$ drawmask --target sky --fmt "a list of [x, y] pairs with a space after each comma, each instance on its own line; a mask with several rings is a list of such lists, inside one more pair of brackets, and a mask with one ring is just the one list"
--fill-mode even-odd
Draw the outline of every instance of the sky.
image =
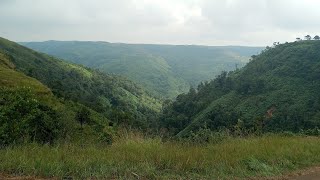
[[320, 0], [314, 0], [0, 0], [0, 36], [15, 41], [75, 40], [119, 42], [126, 43], [165, 44], [229, 45], [260, 46], [272, 45], [275, 41], [283, 42], [294, 41], [296, 37], [303, 37], [309, 33], [312, 37], [320, 33]]

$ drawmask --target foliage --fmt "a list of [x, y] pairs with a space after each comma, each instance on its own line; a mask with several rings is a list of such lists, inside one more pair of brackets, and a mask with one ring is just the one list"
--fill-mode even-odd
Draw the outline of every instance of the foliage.
[[78, 110], [76, 115], [76, 119], [80, 124], [82, 128], [83, 126], [83, 124], [91, 122], [90, 121], [90, 112], [86, 107], [82, 107], [82, 108]]
[[[28, 142], [32, 141], [44, 143], [52, 143], [53, 141], [66, 142], [76, 142], [85, 140], [88, 141], [112, 143], [112, 139], [115, 133], [113, 127], [109, 126], [110, 121], [105, 117], [106, 115], [97, 112], [88, 107], [73, 101], [63, 99], [59, 99], [53, 95], [50, 89], [37, 80], [17, 71], [14, 62], [14, 58], [6, 53], [4, 49], [0, 49], [0, 80], [1, 90], [0, 94], [1, 102], [1, 109], [1, 145], [16, 144]], [[83, 131], [78, 128], [81, 124], [77, 120], [76, 115], [84, 112]], [[8, 41], [2, 41], [3, 45], [8, 48], [15, 44]], [[69, 65], [80, 70], [86, 70], [85, 68]], [[83, 74], [87, 77], [91, 77], [89, 71]], [[49, 66], [53, 71], [54, 66]], [[63, 88], [58, 90], [63, 92]]]
[[103, 114], [107, 119], [112, 119], [112, 111], [117, 110], [122, 111], [132, 115], [134, 122], [130, 124], [136, 128], [140, 128], [141, 122], [146, 127], [150, 126], [156, 118], [161, 106], [161, 102], [151, 96], [140, 87], [125, 78], [106, 74], [104, 73], [81, 66], [68, 63], [47, 55], [40, 53], [34, 51], [17, 44], [4, 39], [0, 39], [0, 50], [9, 60], [15, 66], [16, 70], [36, 79], [47, 86], [52, 90], [53, 94], [62, 99], [66, 100], [70, 100], [74, 102], [79, 103], [97, 112]]
[[15, 65], [10, 61], [8, 56], [6, 56], [0, 49], [0, 87], [6, 87], [11, 89], [15, 89], [16, 87], [20, 87], [27, 86], [33, 89], [33, 91], [39, 94], [44, 95], [50, 95], [51, 93], [49, 89], [38, 81], [33, 78], [29, 77], [24, 74], [20, 72], [15, 71]]
[[213, 144], [222, 142], [232, 138], [232, 137], [228, 131], [229, 130], [224, 130], [214, 131], [210, 130], [207, 126], [204, 127], [199, 129], [195, 132], [191, 132], [191, 135], [187, 138], [189, 139], [183, 139], [183, 141], [189, 142], [197, 144]]
[[297, 133], [302, 129], [304, 130], [313, 129], [320, 126], [319, 116], [320, 103], [320, 97], [318, 90], [320, 87], [319, 79], [320, 55], [319, 51], [320, 45], [320, 41], [299, 41], [299, 42], [280, 44], [273, 48], [268, 48], [257, 56], [252, 56], [251, 60], [244, 68], [228, 73], [224, 72], [213, 80], [209, 82], [201, 83], [196, 89], [192, 89], [186, 94], [179, 95], [175, 101], [166, 105], [163, 109], [163, 113], [161, 119], [161, 127], [169, 129], [172, 133], [182, 137], [185, 136], [190, 136], [190, 132], [195, 131], [200, 128], [205, 124], [213, 131], [219, 130], [221, 128], [226, 128], [237, 134], [237, 122], [242, 122], [242, 127], [245, 131], [244, 134], [251, 133], [259, 134], [269, 132], [276, 132], [289, 131]]
[[38, 101], [34, 93], [30, 89], [24, 88], [14, 91], [2, 88], [0, 90], [0, 145], [7, 145], [13, 143], [17, 143], [31, 142], [33, 141], [41, 143], [51, 143], [64, 133], [62, 133], [64, 125], [62, 119], [59, 114], [55, 110], [48, 106]]

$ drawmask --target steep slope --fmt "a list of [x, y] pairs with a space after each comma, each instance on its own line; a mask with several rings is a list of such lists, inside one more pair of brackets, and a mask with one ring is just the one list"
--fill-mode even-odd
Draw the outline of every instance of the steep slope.
[[[1, 147], [12, 144], [16, 144], [29, 142], [48, 143], [52, 143], [59, 139], [61, 142], [65, 140], [70, 141], [78, 140], [84, 137], [88, 141], [96, 140], [105, 141], [102, 137], [109, 135], [110, 131], [102, 131], [106, 127], [111, 130], [112, 130], [109, 126], [109, 120], [102, 114], [96, 112], [87, 107], [71, 101], [65, 101], [56, 97], [49, 88], [34, 78], [28, 76], [23, 73], [16, 70], [16, 66], [12, 61], [12, 56], [8, 55], [3, 49], [0, 49], [0, 145]], [[76, 117], [79, 111], [85, 108], [87, 113], [87, 122], [91, 122], [86, 126], [84, 127], [85, 131], [81, 130], [79, 122], [77, 122]]]
[[105, 116], [117, 123], [121, 123], [144, 127], [148, 125], [160, 108], [160, 104], [159, 101], [151, 97], [142, 89], [138, 86], [124, 78], [109, 75], [77, 65], [71, 64], [47, 55], [33, 51], [18, 44], [4, 39], [0, 39], [0, 50], [6, 54], [10, 58], [16, 69], [31, 77], [35, 78], [49, 87], [56, 96], [69, 100], [80, 103], [91, 108], [96, 111], [105, 114]]
[[66, 130], [71, 130], [66, 126], [66, 120], [61, 120], [59, 112], [63, 112], [66, 117], [72, 112], [66, 109], [62, 110], [61, 109], [62, 104], [54, 97], [50, 89], [35, 79], [27, 76], [20, 72], [15, 71], [15, 67], [8, 56], [0, 50], [0, 146], [2, 147], [9, 144], [33, 141], [43, 143], [52, 142], [60, 136], [61, 138], [65, 134]]
[[105, 72], [113, 73], [125, 76], [136, 82], [141, 84], [154, 94], [159, 96], [172, 98], [179, 94], [188, 90], [190, 85], [195, 85], [202, 81], [206, 80], [217, 75], [224, 70], [235, 70], [236, 64], [240, 67], [244, 65], [251, 55], [259, 52], [262, 48], [238, 47], [217, 47], [195, 46], [150, 45], [128, 44], [119, 44], [103, 42], [55, 41], [47, 41], [45, 42], [31, 42], [22, 44], [33, 49], [43, 52], [80, 64], [95, 68], [98, 68]]
[[212, 81], [206, 84], [199, 84], [197, 91], [193, 89], [187, 94], [182, 94], [177, 97], [176, 101], [166, 107], [162, 119], [162, 124], [164, 127], [171, 128], [172, 132], [181, 136], [186, 136], [201, 127], [206, 127], [215, 130], [227, 128], [232, 131], [236, 131], [240, 129], [251, 132], [286, 131], [298, 132], [302, 129], [313, 129], [320, 125], [320, 95], [318, 92], [320, 88], [320, 84], [319, 80], [320, 76], [320, 55], [319, 51], [320, 47], [320, 41], [304, 41], [284, 44], [264, 50], [260, 55], [256, 56], [243, 68], [237, 71], [222, 74]]
[[52, 94], [49, 88], [48, 88], [38, 81], [36, 79], [29, 77], [22, 73], [14, 70], [15, 66], [9, 59], [7, 56], [0, 51], [0, 87], [5, 87], [10, 89], [14, 89], [18, 87], [29, 87], [33, 89], [37, 94], [41, 95], [43, 94], [52, 95]]

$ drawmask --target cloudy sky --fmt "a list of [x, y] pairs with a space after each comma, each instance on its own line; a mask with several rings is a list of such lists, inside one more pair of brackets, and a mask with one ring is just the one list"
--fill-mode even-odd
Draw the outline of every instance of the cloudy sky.
[[273, 41], [292, 41], [297, 37], [302, 37], [307, 34], [313, 35], [320, 34], [320, 0], [314, 0], [0, 0], [0, 36], [15, 41], [71, 40], [82, 40], [135, 43], [172, 44], [230, 45], [238, 45], [261, 46], [271, 45]]

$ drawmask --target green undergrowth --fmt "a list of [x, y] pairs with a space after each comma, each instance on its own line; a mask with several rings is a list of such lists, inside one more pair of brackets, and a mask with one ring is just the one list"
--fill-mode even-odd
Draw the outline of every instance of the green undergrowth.
[[138, 136], [116, 139], [115, 143], [109, 146], [104, 145], [84, 144], [58, 144], [51, 146], [47, 145], [29, 144], [4, 148], [0, 150], [0, 171], [10, 174], [17, 175], [32, 175], [42, 177], [73, 178], [79, 179], [86, 178], [129, 179], [212, 179], [222, 179], [255, 177], [276, 176], [297, 169], [315, 165], [320, 163], [320, 139], [316, 137], [298, 136], [269, 135], [262, 137], [236, 138], [227, 138], [223, 141], [203, 145], [181, 142], [164, 141], [159, 138], [143, 138]]

